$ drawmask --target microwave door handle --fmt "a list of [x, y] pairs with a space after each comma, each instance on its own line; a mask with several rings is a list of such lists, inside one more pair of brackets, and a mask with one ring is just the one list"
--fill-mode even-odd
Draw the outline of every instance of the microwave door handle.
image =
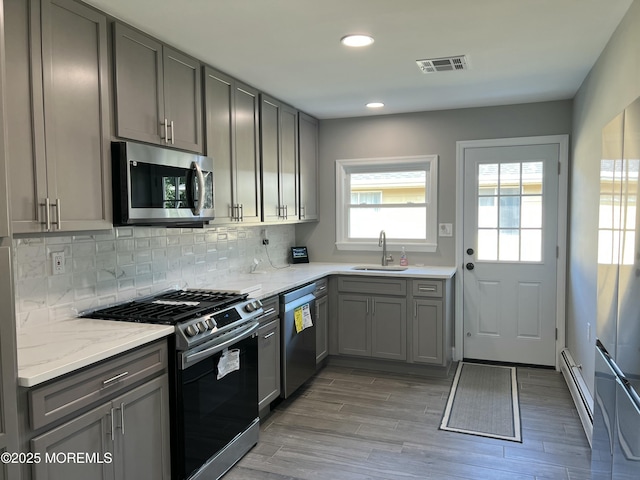
[[203, 173], [200, 167], [197, 162], [192, 162], [192, 167], [195, 171], [198, 185], [197, 199], [194, 194], [193, 202], [194, 201], [192, 210], [195, 215], [200, 215], [202, 211], [204, 205], [205, 195], [205, 182]]

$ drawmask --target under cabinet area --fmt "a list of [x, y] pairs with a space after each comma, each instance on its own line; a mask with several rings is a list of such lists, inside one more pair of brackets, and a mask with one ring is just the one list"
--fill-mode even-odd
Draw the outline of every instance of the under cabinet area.
[[369, 279], [350, 277], [339, 277], [338, 282], [338, 350], [340, 354], [397, 360], [406, 360], [406, 281], [394, 279]]
[[67, 0], [6, 0], [4, 4], [5, 26], [6, 84], [10, 95], [6, 95], [7, 151], [13, 233], [27, 233], [108, 229], [112, 227], [109, 167], [110, 112], [107, 24], [106, 16], [82, 4]]
[[[170, 478], [169, 396], [166, 341], [162, 340], [61, 378], [28, 390], [30, 431], [25, 435], [31, 452], [43, 460], [33, 464], [30, 472], [32, 480], [64, 479], [119, 479], [154, 480]], [[75, 460], [68, 455], [83, 455], [83, 460]]]
[[115, 23], [113, 31], [114, 39], [114, 68], [116, 107], [116, 135], [119, 137], [201, 153], [204, 145], [202, 123], [201, 65], [198, 60], [179, 52], [140, 32], [120, 23]]
[[216, 216], [212, 224], [237, 223], [257, 223], [261, 221], [261, 200], [259, 134], [259, 91], [209, 67], [205, 67], [204, 80], [204, 88], [206, 155], [214, 159], [215, 165], [215, 196]]

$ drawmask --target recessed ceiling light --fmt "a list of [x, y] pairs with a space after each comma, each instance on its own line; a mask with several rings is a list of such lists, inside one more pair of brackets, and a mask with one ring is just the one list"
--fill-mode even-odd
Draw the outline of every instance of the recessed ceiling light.
[[367, 46], [373, 43], [374, 41], [373, 37], [367, 35], [359, 34], [350, 34], [352, 35], [347, 35], [341, 38], [341, 43], [347, 46], [354, 47], [360, 47]]
[[378, 102], [371, 102], [366, 104], [366, 107], [371, 108], [380, 108], [384, 107], [384, 103]]

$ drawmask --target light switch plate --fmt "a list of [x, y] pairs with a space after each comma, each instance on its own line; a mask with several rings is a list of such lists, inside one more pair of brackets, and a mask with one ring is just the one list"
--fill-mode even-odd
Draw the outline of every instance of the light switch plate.
[[439, 236], [442, 237], [452, 237], [452, 232], [453, 228], [451, 223], [440, 223], [439, 226]]

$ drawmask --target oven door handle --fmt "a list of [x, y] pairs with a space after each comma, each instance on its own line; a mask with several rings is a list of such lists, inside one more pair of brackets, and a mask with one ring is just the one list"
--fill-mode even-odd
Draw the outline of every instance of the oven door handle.
[[216, 354], [234, 344], [240, 341], [250, 337], [257, 333], [259, 326], [259, 322], [251, 322], [251, 324], [240, 332], [234, 332], [232, 337], [212, 347], [199, 351], [191, 353], [187, 352], [180, 354], [180, 369], [183, 370], [207, 358]]

